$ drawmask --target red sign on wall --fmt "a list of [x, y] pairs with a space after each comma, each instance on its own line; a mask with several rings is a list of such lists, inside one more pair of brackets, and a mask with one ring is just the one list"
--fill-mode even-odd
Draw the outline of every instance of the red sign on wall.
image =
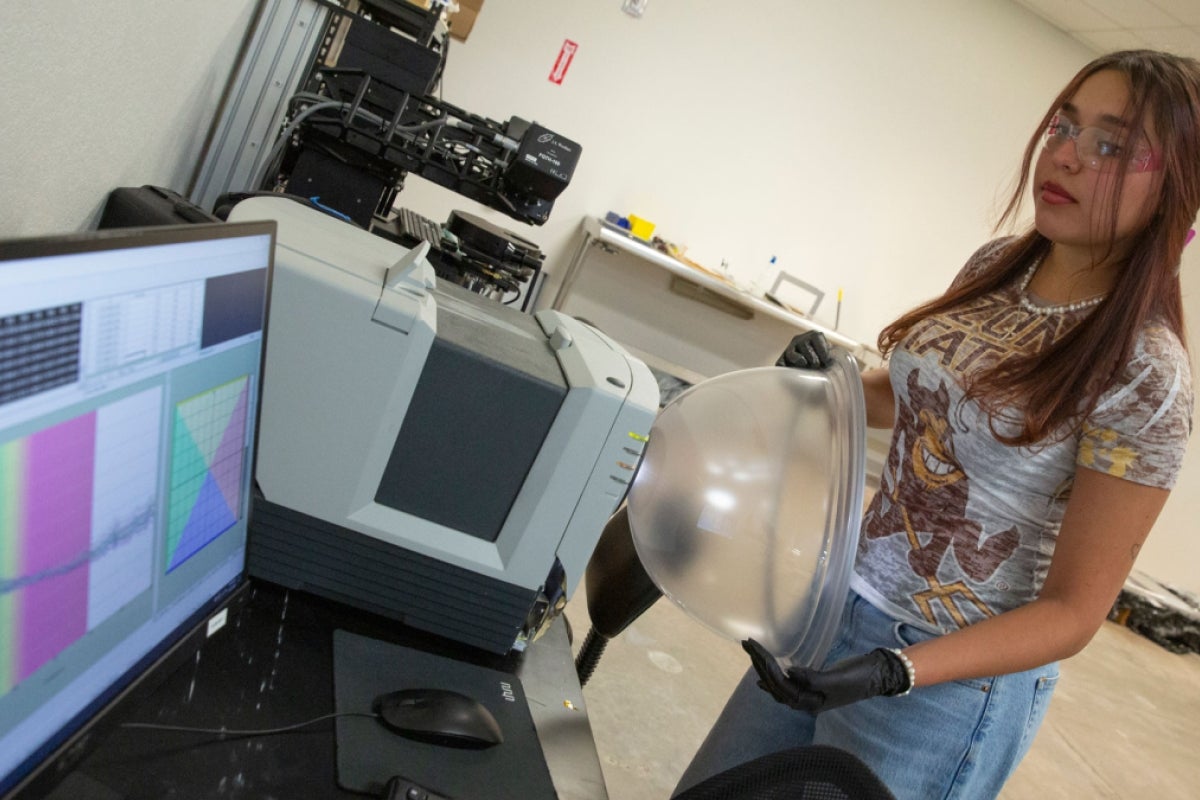
[[575, 53], [578, 48], [578, 44], [570, 40], [564, 40], [557, 59], [549, 76], [549, 80], [554, 83], [561, 85]]

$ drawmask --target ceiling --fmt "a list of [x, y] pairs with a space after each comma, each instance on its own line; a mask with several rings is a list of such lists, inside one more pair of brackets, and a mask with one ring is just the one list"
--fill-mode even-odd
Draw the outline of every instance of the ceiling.
[[1014, 0], [1097, 52], [1146, 48], [1163, 50], [1200, 59], [1200, 0]]

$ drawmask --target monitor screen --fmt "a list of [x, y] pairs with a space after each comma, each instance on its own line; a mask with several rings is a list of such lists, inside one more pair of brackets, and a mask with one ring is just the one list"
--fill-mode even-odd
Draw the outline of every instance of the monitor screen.
[[274, 244], [274, 222], [148, 228], [0, 242], [0, 795], [20, 785], [158, 656], [242, 582], [265, 313]]

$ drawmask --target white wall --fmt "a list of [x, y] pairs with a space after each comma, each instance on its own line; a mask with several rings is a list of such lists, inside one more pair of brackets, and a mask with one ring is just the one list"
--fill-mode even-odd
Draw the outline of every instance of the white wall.
[[[547, 4], [538, 0], [488, 0], [467, 42], [451, 50], [442, 95], [456, 105], [501, 121], [513, 115], [534, 119], [581, 143], [583, 160], [545, 227], [524, 232], [549, 253], [548, 268], [560, 267], [581, 216], [613, 210], [651, 219], [665, 239], [689, 246], [689, 256], [714, 267], [727, 258], [735, 275], [747, 282], [765, 270], [773, 254], [781, 267], [833, 295], [845, 289], [840, 331], [860, 340], [873, 341], [881, 325], [918, 300], [941, 291], [969, 253], [990, 234], [998, 190], [1012, 178], [1031, 128], [1059, 88], [1092, 54], [1010, 0], [844, 0], [820, 3], [781, 0], [731, 4], [725, 0], [653, 0], [641, 20], [623, 14], [616, 0]], [[445, 191], [413, 179], [398, 200], [437, 217], [464, 201]], [[561, 87], [547, 77], [564, 38], [580, 45]], [[833, 301], [822, 306], [832, 323]]]
[[253, 10], [254, 0], [56, 0], [52, 2], [0, 2], [0, 28], [5, 44], [0, 50], [0, 74], [5, 79], [0, 104], [0, 236], [49, 234], [93, 227], [109, 190], [121, 186], [152, 184], [185, 189]]
[[[540, 243], [553, 276], [582, 217], [612, 210], [650, 218], [665, 238], [688, 246], [691, 257], [716, 267], [724, 257], [744, 282], [759, 277], [772, 254], [786, 270], [831, 292], [845, 289], [840, 331], [868, 342], [896, 313], [941, 290], [969, 253], [985, 239], [1032, 125], [1061, 84], [1093, 54], [1010, 0], [846, 0], [818, 3], [789, 0], [653, 0], [640, 21], [621, 13], [619, 0], [487, 0], [467, 43], [454, 43], [442, 94], [450, 103], [500, 121], [514, 115], [536, 120], [583, 145], [581, 165], [546, 226], [532, 230], [419, 179], [410, 179], [399, 202], [438, 219], [457, 207], [486, 215]], [[52, 3], [0, 3], [0, 72], [6, 79], [0, 123], [0, 235], [25, 235], [90, 227], [111, 187], [151, 183], [185, 189], [253, 5], [252, 0], [62, 0]], [[1192, 535], [1200, 509], [1200, 437], [1194, 437], [1183, 477], [1138, 564], [1150, 574], [1200, 592], [1200, 543]], [[1200, 319], [1200, 244], [1193, 244], [1184, 265], [1190, 320]], [[562, 86], [547, 79], [564, 38], [580, 45]]]

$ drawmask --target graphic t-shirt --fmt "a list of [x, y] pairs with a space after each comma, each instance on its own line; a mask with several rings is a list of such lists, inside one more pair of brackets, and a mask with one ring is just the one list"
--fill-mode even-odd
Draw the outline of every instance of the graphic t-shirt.
[[[1088, 316], [1093, 308], [1028, 310], [1019, 303], [1020, 288], [1014, 283], [963, 307], [930, 317], [914, 327], [892, 354], [888, 370], [896, 401], [894, 430], [879, 489], [864, 516], [852, 588], [874, 605], [894, 617], [934, 632], [949, 632], [1034, 600], [1044, 582], [1076, 471], [1080, 466], [1153, 487], [1171, 488], [1177, 475], [1190, 431], [1193, 400], [1188, 357], [1176, 335], [1154, 321], [1145, 326], [1119, 379], [1107, 390], [1076, 433], [1031, 447], [1009, 446], [995, 439], [987, 415], [975, 400], [964, 400], [963, 377], [1010, 354], [1043, 350]], [[987, 265], [1005, 242], [989, 243], [972, 257], [959, 278]]]

